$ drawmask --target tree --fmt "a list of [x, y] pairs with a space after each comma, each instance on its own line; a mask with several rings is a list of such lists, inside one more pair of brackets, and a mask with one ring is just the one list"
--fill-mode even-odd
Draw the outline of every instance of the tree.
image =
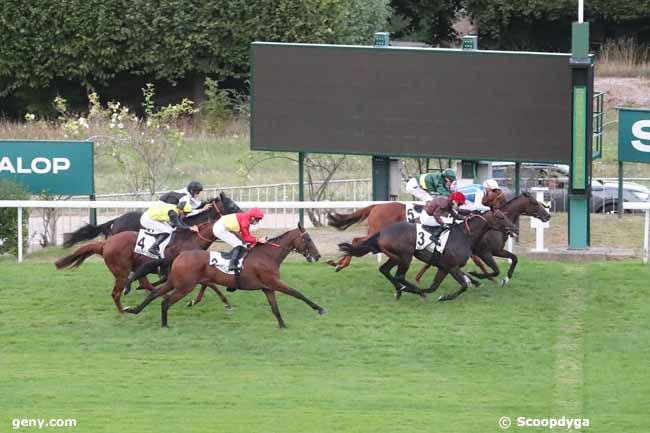
[[391, 21], [393, 23], [400, 21], [404, 22], [396, 30], [395, 37], [408, 39], [427, 43], [433, 45], [438, 45], [444, 42], [451, 40], [455, 37], [455, 32], [452, 26], [455, 22], [463, 0], [438, 0], [434, 1], [420, 0], [393, 0], [391, 4], [394, 10], [395, 15]]

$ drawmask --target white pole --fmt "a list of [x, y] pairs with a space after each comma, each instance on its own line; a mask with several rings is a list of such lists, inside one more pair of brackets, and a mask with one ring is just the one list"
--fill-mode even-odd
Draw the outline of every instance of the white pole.
[[579, 0], [578, 3], [578, 22], [581, 23], [584, 21], [584, 0]]
[[23, 245], [23, 234], [22, 229], [23, 231], [22, 222], [22, 207], [18, 207], [17, 210], [17, 219], [18, 229], [17, 233], [18, 235], [17, 240], [18, 246], [17, 244], [18, 254], [18, 261], [19, 263], [23, 261], [23, 253], [22, 249]]
[[646, 209], [645, 214], [645, 226], [643, 229], [643, 263], [648, 263], [648, 230], [650, 230], [650, 210]]

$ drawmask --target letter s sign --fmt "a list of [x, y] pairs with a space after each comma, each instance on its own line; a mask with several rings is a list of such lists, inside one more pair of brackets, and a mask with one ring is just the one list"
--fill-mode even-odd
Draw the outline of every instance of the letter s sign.
[[[632, 133], [634, 137], [640, 139], [638, 140], [632, 140], [631, 143], [633, 147], [637, 150], [641, 152], [650, 152], [650, 144], [644, 144], [641, 140], [646, 140], [650, 142], [650, 120], [639, 120], [632, 125]], [[649, 129], [644, 132], [644, 128]]]

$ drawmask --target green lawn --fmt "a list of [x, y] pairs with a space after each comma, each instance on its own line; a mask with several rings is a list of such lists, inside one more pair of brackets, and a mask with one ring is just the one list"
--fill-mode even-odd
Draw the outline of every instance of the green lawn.
[[[469, 290], [453, 303], [435, 303], [433, 296], [425, 303], [408, 294], [396, 303], [387, 282], [376, 272], [376, 261], [362, 260], [338, 275], [321, 263], [288, 262], [283, 268], [285, 280], [331, 312], [321, 318], [300, 301], [280, 295], [279, 304], [289, 330], [280, 331], [261, 291], [228, 293], [236, 311], [228, 315], [212, 292], [207, 294], [203, 304], [190, 309], [179, 303], [170, 310], [170, 329], [161, 330], [159, 302], [155, 302], [139, 316], [117, 316], [110, 296], [111, 276], [100, 261], [90, 261], [74, 272], [55, 271], [51, 263], [30, 260], [22, 265], [1, 261], [3, 281], [0, 296], [0, 431], [34, 431], [38, 428], [11, 429], [12, 418], [76, 418], [78, 432], [409, 432], [481, 433], [502, 431], [496, 423], [503, 416], [590, 418], [589, 432], [649, 432], [647, 398], [650, 388], [647, 372], [650, 350], [648, 268], [635, 262], [575, 265], [524, 261], [509, 287], [502, 288], [489, 284]], [[143, 296], [142, 292], [126, 297], [126, 304], [136, 304]], [[453, 291], [456, 286], [449, 278], [439, 292]], [[549, 431], [511, 426], [510, 431]]]

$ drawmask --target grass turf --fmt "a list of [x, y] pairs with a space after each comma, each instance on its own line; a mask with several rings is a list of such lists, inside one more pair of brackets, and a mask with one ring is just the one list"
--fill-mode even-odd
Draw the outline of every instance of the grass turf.
[[[322, 318], [300, 301], [280, 295], [279, 304], [289, 330], [280, 331], [262, 292], [227, 293], [236, 310], [229, 315], [211, 292], [200, 305], [189, 309], [182, 300], [170, 310], [170, 329], [161, 330], [159, 301], [154, 303], [139, 316], [118, 316], [109, 295], [112, 278], [101, 262], [90, 262], [73, 272], [55, 271], [51, 263], [28, 262], [21, 265], [2, 261], [3, 277], [0, 303], [0, 431], [10, 431], [13, 418], [75, 418], [80, 432], [441, 432], [478, 433], [502, 431], [496, 423], [503, 416], [590, 418], [589, 432], [647, 432], [650, 427], [644, 395], [650, 395], [647, 367], [650, 343], [647, 267], [636, 263], [600, 263], [580, 265], [523, 261], [509, 287], [501, 288], [488, 283], [472, 289], [451, 303], [423, 302], [407, 293], [396, 303], [388, 283], [376, 270], [376, 263], [366, 259], [337, 275], [324, 265], [292, 261], [283, 266], [283, 279], [331, 312]], [[438, 292], [455, 291], [456, 285], [449, 277]], [[125, 303], [133, 305], [145, 295], [139, 293], [126, 297]], [[512, 427], [509, 431], [545, 431], [549, 430]], [[13, 431], [35, 431], [33, 427]]]

